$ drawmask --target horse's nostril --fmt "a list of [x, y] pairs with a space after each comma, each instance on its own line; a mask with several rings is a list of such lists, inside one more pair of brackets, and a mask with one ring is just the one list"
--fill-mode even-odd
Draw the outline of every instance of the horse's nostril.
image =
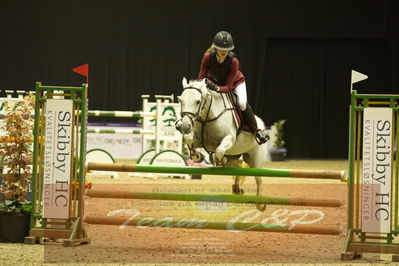
[[181, 126], [181, 131], [185, 133], [186, 134], [188, 134], [191, 130], [191, 124], [187, 123], [183, 123]]

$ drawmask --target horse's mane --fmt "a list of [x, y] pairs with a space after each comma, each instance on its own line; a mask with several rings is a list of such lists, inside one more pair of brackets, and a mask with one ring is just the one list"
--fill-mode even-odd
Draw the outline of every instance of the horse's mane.
[[205, 85], [206, 87], [206, 84], [204, 84], [202, 83], [203, 79], [193, 79], [189, 81], [188, 85], [192, 87], [198, 88], [202, 88]]

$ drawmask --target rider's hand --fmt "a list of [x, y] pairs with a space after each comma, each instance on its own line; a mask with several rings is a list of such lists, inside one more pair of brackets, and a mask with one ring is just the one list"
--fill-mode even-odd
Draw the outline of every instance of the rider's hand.
[[218, 86], [208, 79], [207, 78], [205, 82], [207, 86], [210, 90], [211, 90], [219, 92], [219, 86]]

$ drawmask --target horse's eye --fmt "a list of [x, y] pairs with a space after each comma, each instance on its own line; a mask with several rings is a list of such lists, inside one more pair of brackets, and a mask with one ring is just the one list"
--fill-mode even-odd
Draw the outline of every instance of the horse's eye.
[[198, 101], [195, 103], [200, 104], [200, 100], [196, 100]]

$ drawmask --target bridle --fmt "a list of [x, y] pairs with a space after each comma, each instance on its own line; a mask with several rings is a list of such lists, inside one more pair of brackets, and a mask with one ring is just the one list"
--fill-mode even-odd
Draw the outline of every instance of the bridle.
[[[194, 87], [187, 87], [183, 89], [185, 90], [192, 89], [197, 90], [201, 95], [201, 100], [197, 110], [195, 113], [191, 112], [181, 112], [181, 119], [176, 122], [177, 123], [183, 119], [186, 115], [190, 120], [191, 124], [194, 125], [194, 121], [198, 121], [202, 123], [207, 121], [206, 120], [209, 114], [211, 103], [212, 105], [213, 98], [211, 94], [207, 92], [206, 99], [202, 94], [202, 93], [201, 89]], [[211, 102], [208, 107], [208, 111], [206, 116], [205, 119], [200, 117], [205, 108], [207, 104], [207, 102], [210, 97]]]
[[[213, 99], [212, 95], [208, 92], [205, 98], [202, 94], [202, 93], [201, 89], [194, 87], [190, 86], [192, 87], [187, 87], [182, 90], [187, 90], [191, 89], [196, 90], [200, 93], [201, 97], [200, 103], [196, 112], [195, 113], [191, 112], [181, 112], [181, 117], [180, 119], [176, 121], [175, 125], [182, 121], [184, 117], [188, 117], [190, 120], [192, 126], [194, 127], [195, 121], [201, 122], [202, 126], [201, 135], [201, 139], [203, 146], [208, 153], [210, 152], [206, 149], [205, 143], [203, 142], [204, 138], [203, 134], [204, 130], [203, 129], [210, 111], [210, 109]], [[208, 110], [205, 119], [201, 118], [202, 113], [206, 107], [209, 97], [210, 99], [210, 103], [208, 106]], [[191, 155], [196, 154], [192, 145], [188, 145], [189, 150]]]

